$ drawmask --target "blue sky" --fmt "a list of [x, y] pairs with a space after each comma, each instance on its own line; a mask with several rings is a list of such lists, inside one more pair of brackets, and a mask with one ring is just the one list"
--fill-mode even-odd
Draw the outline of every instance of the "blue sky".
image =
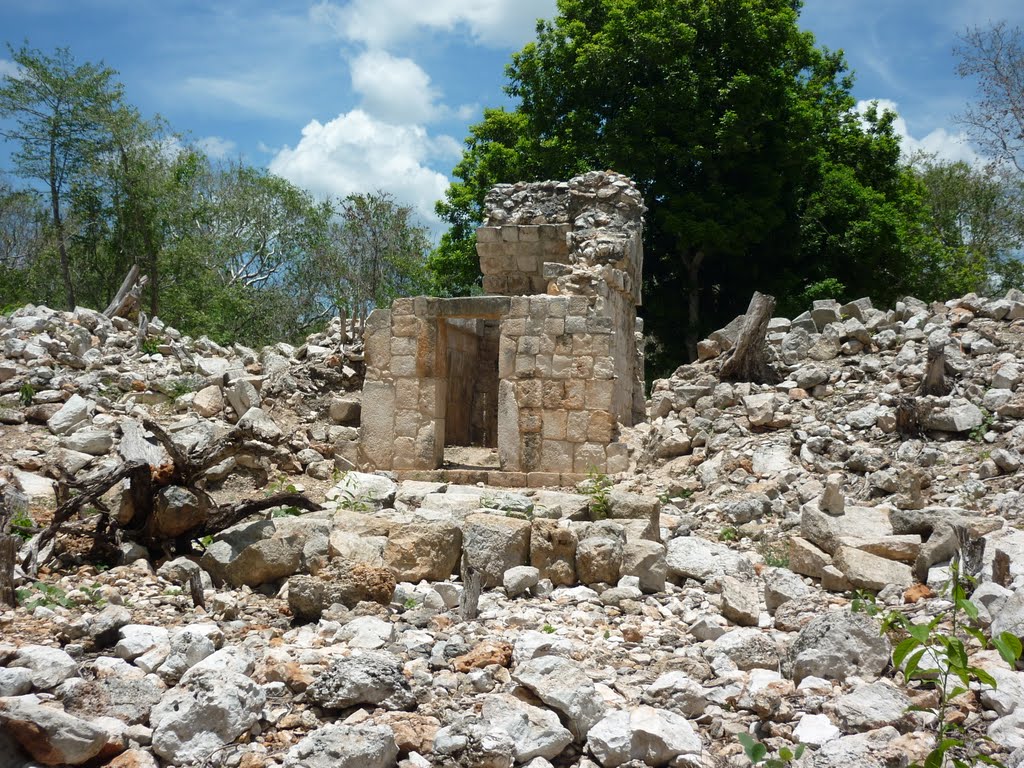
[[[431, 223], [433, 201], [442, 195], [469, 125], [480, 118], [482, 107], [505, 104], [503, 68], [510, 55], [532, 37], [535, 18], [553, 16], [556, 0], [205, 0], [0, 0], [0, 38], [18, 47], [23, 41], [46, 51], [68, 45], [78, 60], [102, 61], [119, 72], [129, 101], [147, 115], [162, 114], [177, 131], [187, 132], [214, 156], [237, 157], [268, 168], [319, 195], [340, 195], [383, 188], [416, 207], [426, 222]], [[953, 117], [973, 94], [974, 86], [957, 78], [952, 50], [959, 31], [1000, 19], [1024, 26], [1024, 3], [1019, 0], [806, 0], [801, 21], [826, 47], [844, 49], [856, 77], [855, 96], [862, 100], [878, 99], [900, 112], [906, 147], [931, 150], [947, 157], [974, 159], [976, 153], [962, 138]], [[9, 53], [0, 49], [0, 73], [10, 70]]]

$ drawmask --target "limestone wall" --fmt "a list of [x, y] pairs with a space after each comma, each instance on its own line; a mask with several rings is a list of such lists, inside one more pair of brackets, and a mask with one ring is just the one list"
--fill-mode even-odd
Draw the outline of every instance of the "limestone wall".
[[[500, 470], [563, 484], [593, 471], [615, 473], [627, 469], [626, 447], [617, 442], [619, 424], [630, 425], [643, 414], [643, 365], [636, 314], [642, 284], [642, 199], [631, 180], [610, 172], [591, 172], [568, 181], [496, 186], [487, 197], [487, 223], [477, 231], [477, 247], [487, 296], [468, 299], [415, 298], [396, 301], [390, 312], [375, 311], [367, 324], [363, 441], [365, 461], [378, 469], [433, 470], [442, 465], [444, 445], [462, 442], [474, 428], [465, 418], [476, 419], [474, 442], [483, 442], [481, 435], [496, 431]], [[478, 368], [475, 386], [469, 387], [467, 366]], [[478, 321], [453, 326], [453, 317]]]

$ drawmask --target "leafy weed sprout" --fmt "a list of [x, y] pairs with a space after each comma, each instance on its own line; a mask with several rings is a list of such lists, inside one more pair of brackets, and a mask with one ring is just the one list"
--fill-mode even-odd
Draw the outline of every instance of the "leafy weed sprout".
[[607, 519], [610, 512], [610, 489], [613, 483], [607, 475], [598, 471], [595, 467], [591, 467], [586, 480], [582, 485], [590, 500], [589, 507], [591, 519], [596, 521]]
[[799, 744], [793, 749], [786, 747], [781, 748], [776, 757], [768, 757], [768, 750], [766, 746], [746, 733], [741, 733], [737, 737], [744, 749], [746, 755], [752, 765], [767, 768], [785, 768], [801, 758], [805, 750], [805, 745]]
[[[994, 647], [1012, 669], [1022, 654], [1021, 640], [1010, 632], [1004, 632], [996, 637], [988, 638], [978, 622], [978, 607], [967, 598], [967, 587], [976, 580], [961, 571], [961, 563], [958, 555], [950, 564], [950, 580], [946, 589], [950, 605], [925, 624], [914, 624], [900, 611], [891, 611], [882, 622], [882, 633], [895, 629], [907, 634], [893, 649], [892, 661], [895, 668], [902, 669], [906, 681], [919, 680], [933, 682], [938, 692], [938, 704], [934, 707], [911, 707], [915, 711], [922, 711], [934, 715], [936, 722], [936, 745], [922, 764], [915, 763], [910, 768], [968, 768], [982, 764], [1004, 768], [1001, 762], [979, 752], [975, 739], [960, 721], [949, 717], [952, 700], [969, 690], [971, 683], [996, 688], [997, 682], [986, 670], [970, 664], [963, 637], [968, 636], [975, 639], [983, 648]], [[939, 628], [947, 622], [949, 626], [948, 633]]]

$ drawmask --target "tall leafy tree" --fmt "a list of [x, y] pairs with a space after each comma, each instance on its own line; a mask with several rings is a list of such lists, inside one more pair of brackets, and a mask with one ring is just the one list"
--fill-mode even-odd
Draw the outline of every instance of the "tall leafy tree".
[[[877, 116], [867, 127], [856, 114], [842, 55], [817, 48], [812, 35], [798, 28], [799, 3], [792, 0], [559, 0], [556, 19], [538, 24], [537, 39], [512, 56], [507, 92], [518, 101], [514, 114], [489, 111], [468, 140], [468, 149], [441, 213], [454, 225], [449, 234], [455, 239], [478, 219], [484, 183], [548, 177], [564, 177], [583, 168], [613, 168], [636, 179], [648, 207], [646, 236], [648, 283], [645, 298], [649, 327], [669, 345], [684, 326], [690, 351], [701, 331], [743, 309], [753, 287], [785, 294], [797, 290], [826, 245], [825, 263], [858, 278], [878, 265], [908, 261], [912, 249], [905, 240], [918, 229], [913, 217], [921, 205], [898, 168], [899, 147], [889, 119]], [[824, 214], [841, 229], [824, 225]]]
[[0, 126], [0, 135], [16, 144], [14, 155], [15, 170], [21, 176], [41, 182], [45, 187], [60, 264], [66, 303], [70, 309], [77, 303], [68, 246], [68, 234], [64, 213], [70, 188], [76, 176], [100, 154], [111, 148], [110, 117], [119, 107], [123, 87], [114, 79], [116, 72], [99, 64], [77, 64], [67, 48], [58, 49], [52, 56], [24, 46], [18, 50], [8, 46], [17, 71], [4, 76], [0, 90], [0, 118], [10, 118], [13, 124]]

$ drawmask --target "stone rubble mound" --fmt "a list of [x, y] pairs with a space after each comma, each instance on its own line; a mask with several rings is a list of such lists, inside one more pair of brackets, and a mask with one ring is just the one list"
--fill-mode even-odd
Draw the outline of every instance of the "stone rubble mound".
[[352, 468], [356, 460], [362, 374], [362, 343], [352, 329], [335, 318], [323, 332], [312, 334], [300, 347], [279, 343], [258, 351], [236, 344], [228, 349], [208, 339], [185, 337], [156, 319], [149, 322], [143, 338], [132, 323], [83, 308], [68, 313], [30, 305], [0, 318], [0, 455], [7, 478], [35, 503], [53, 505], [56, 479], [95, 472], [130, 459], [146, 460], [156, 466], [168, 458], [140, 426], [145, 417], [158, 421], [184, 451], [200, 451], [235, 428], [270, 447], [269, 455], [236, 455], [211, 470], [207, 479], [214, 484], [237, 472], [251, 472], [261, 477], [305, 472], [312, 478], [329, 479], [337, 467]]
[[[104, 570], [88, 563], [41, 573], [39, 584], [23, 584], [21, 606], [0, 614], [0, 751], [20, 765], [301, 767], [306, 766], [604, 768], [738, 768], [749, 764], [736, 737], [750, 732], [773, 752], [805, 744], [802, 768], [922, 764], [934, 742], [935, 716], [915, 709], [939, 702], [934, 682], [906, 679], [891, 663], [896, 634], [881, 632], [880, 613], [898, 608], [918, 624], [949, 608], [942, 592], [954, 554], [980, 550], [972, 596], [984, 632], [1024, 634], [1024, 399], [1024, 293], [995, 300], [969, 296], [937, 306], [907, 299], [892, 310], [876, 310], [867, 302], [818, 302], [805, 317], [772, 320], [769, 339], [781, 385], [723, 384], [716, 375], [740, 324], [735, 322], [701, 344], [701, 360], [654, 384], [646, 422], [627, 430], [632, 466], [609, 487], [598, 477], [574, 489], [500, 489], [351, 472], [330, 480], [320, 511], [251, 518], [212, 537], [201, 556], [131, 560]], [[317, 370], [339, 371], [359, 353], [337, 330], [299, 350], [244, 354], [189, 341], [192, 369], [173, 351], [143, 359], [131, 327], [112, 331], [85, 368], [67, 366], [39, 338], [67, 339], [71, 315], [33, 309], [5, 319], [0, 338], [38, 345], [44, 357], [7, 356], [0, 364], [3, 409], [26, 417], [5, 427], [0, 460], [23, 489], [82, 430], [106, 430], [111, 445], [88, 460], [114, 462], [135, 428], [125, 426], [162, 407], [179, 434], [262, 410], [281, 431], [272, 469], [313, 474], [299, 454], [310, 448], [332, 465], [345, 452], [319, 452], [351, 419], [325, 387], [307, 400], [290, 395], [321, 374], [299, 375], [312, 347], [331, 348]], [[998, 687], [977, 686], [953, 700], [951, 712], [979, 748], [1013, 768], [1024, 765], [1024, 673], [967, 637], [969, 660], [996, 679]], [[149, 383], [196, 373], [199, 359], [220, 358], [227, 366], [203, 385], [220, 389], [223, 416], [200, 416], [188, 394], [153, 404], [135, 398], [158, 393]], [[918, 396], [929, 349], [943, 343], [952, 390], [945, 396]], [[910, 399], [921, 418], [913, 433], [900, 434], [897, 415]], [[130, 383], [115, 396], [99, 392], [100, 368]], [[476, 616], [461, 611], [473, 590], [459, 573], [480, 579]], [[31, 375], [36, 394], [27, 408], [14, 398]], [[207, 607], [196, 606], [188, 589], [196, 575]], [[41, 422], [26, 411], [43, 404], [57, 406]]]

